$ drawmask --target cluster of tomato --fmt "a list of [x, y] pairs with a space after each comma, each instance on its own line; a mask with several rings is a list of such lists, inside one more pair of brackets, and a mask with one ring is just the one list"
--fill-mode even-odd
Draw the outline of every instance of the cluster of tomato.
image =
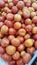
[[35, 0], [1, 0], [0, 3], [0, 57], [2, 57], [5, 61], [9, 62], [9, 65], [23, 65], [27, 63], [31, 60], [33, 54], [37, 48], [37, 1]]

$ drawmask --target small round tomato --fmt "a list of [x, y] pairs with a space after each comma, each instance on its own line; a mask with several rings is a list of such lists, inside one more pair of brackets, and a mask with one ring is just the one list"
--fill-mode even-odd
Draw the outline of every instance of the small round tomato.
[[18, 30], [18, 34], [21, 36], [25, 36], [26, 32], [26, 30], [22, 28]]
[[[6, 16], [8, 20], [11, 20], [11, 17], [8, 18], [9, 15], [11, 14], [11, 10], [6, 6], [6, 7], [4, 7], [4, 12], [6, 12], [7, 14]], [[8, 15], [8, 13], [10, 14]], [[12, 15], [11, 15], [12, 16]], [[10, 18], [10, 19], [9, 19]], [[13, 19], [13, 18], [12, 19]]]
[[18, 60], [20, 58], [20, 54], [17, 50], [16, 53], [11, 57], [15, 60]]
[[18, 47], [20, 44], [20, 40], [18, 38], [14, 38], [11, 40], [11, 44], [14, 46]]
[[35, 11], [36, 10], [32, 7], [27, 8], [29, 9], [30, 13]]
[[22, 11], [20, 10], [19, 9], [18, 14], [22, 15]]
[[17, 38], [21, 41], [19, 42], [23, 43], [24, 39], [22, 36], [17, 36]]
[[30, 38], [30, 35], [28, 34], [27, 33], [24, 37], [25, 40]]
[[12, 9], [12, 13], [15, 14], [19, 11], [18, 10], [17, 6], [13, 6]]
[[34, 18], [32, 17], [36, 16], [36, 12], [31, 12], [31, 17]]
[[21, 51], [21, 57], [23, 57], [24, 56], [26, 52], [25, 51]]
[[12, 35], [16, 34], [16, 30], [14, 28], [10, 28], [9, 30], [9, 34]]
[[30, 7], [31, 5], [31, 1], [27, 1], [26, 4], [27, 7]]
[[25, 28], [27, 32], [31, 32], [32, 30], [32, 26], [31, 25], [27, 25]]
[[36, 10], [37, 10], [37, 3], [33, 2], [35, 3], [32, 3], [32, 7]]
[[10, 28], [12, 27], [12, 21], [7, 20], [6, 19], [4, 23]]
[[21, 23], [19, 22], [15, 22], [14, 25], [15, 30], [16, 29], [20, 29], [21, 27]]
[[7, 20], [11, 20], [9, 21], [13, 20], [14, 15], [12, 13], [8, 13], [7, 16]]
[[19, 14], [15, 14], [14, 16], [14, 20], [17, 22], [21, 21], [21, 15]]
[[24, 65], [22, 58], [21, 58], [15, 62], [17, 63], [15, 64], [20, 65]]
[[9, 42], [10, 41], [14, 38], [16, 37], [12, 35], [9, 35], [8, 38]]
[[25, 24], [27, 25], [31, 25], [32, 24], [32, 20], [28, 18], [28, 19], [25, 20]]
[[10, 7], [8, 8], [12, 8], [13, 7], [13, 3], [11, 1], [8, 6]]
[[35, 52], [35, 48], [33, 47], [29, 48], [27, 48], [27, 52], [31, 54], [31, 55]]
[[24, 63], [28, 63], [31, 59], [31, 55], [29, 53], [25, 53], [25, 55], [23, 57], [23, 61]]
[[5, 52], [2, 56], [3, 59], [8, 62], [9, 60], [10, 62], [12, 58], [11, 57], [11, 56], [6, 53]]
[[6, 34], [8, 31], [8, 27], [5, 25], [4, 24], [1, 28], [1, 32], [2, 34]]
[[10, 45], [6, 47], [6, 53], [10, 54], [8, 55], [13, 55], [16, 51], [16, 47], [15, 47], [11, 45]]
[[26, 47], [22, 44], [20, 44], [18, 48], [19, 53], [20, 52], [24, 50], [25, 48]]
[[23, 8], [23, 13], [22, 14], [24, 18], [25, 20], [25, 18], [29, 18], [30, 16], [30, 11], [26, 8], [27, 9]]
[[24, 5], [24, 2], [22, 1], [18, 1], [17, 5], [18, 9], [23, 9]]
[[4, 47], [8, 46], [9, 44], [9, 40], [7, 38], [3, 38], [1, 42], [1, 46]]
[[33, 46], [33, 40], [31, 39], [27, 39], [27, 41], [26, 39], [24, 43], [25, 47], [29, 47]]

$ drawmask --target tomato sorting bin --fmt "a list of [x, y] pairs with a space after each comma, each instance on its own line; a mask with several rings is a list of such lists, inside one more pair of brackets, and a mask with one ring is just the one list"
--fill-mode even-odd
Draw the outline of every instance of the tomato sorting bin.
[[[33, 63], [37, 56], [37, 50], [36, 50], [33, 55], [32, 59], [31, 60], [28, 64], [24, 64], [27, 65], [31, 65]], [[0, 59], [0, 65], [10, 65], [6, 62], [1, 58]]]

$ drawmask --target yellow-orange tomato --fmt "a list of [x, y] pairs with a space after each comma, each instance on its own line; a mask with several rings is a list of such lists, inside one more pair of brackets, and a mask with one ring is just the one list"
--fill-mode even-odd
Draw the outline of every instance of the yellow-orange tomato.
[[28, 63], [31, 59], [31, 55], [29, 53], [25, 53], [25, 55], [23, 57], [23, 61], [24, 63]]
[[32, 17], [36, 16], [36, 12], [31, 12], [31, 17], [34, 18]]
[[6, 47], [6, 51], [9, 55], [13, 55], [16, 51], [16, 47], [15, 47], [11, 45], [10, 45]]
[[30, 47], [33, 46], [33, 40], [32, 39], [29, 39], [25, 40], [24, 44], [26, 47]]
[[35, 48], [33, 47], [29, 48], [27, 48], [27, 52], [31, 54], [33, 54], [35, 52]]
[[19, 14], [15, 14], [14, 16], [14, 20], [18, 22], [21, 21], [21, 15]]
[[14, 46], [18, 47], [20, 44], [20, 40], [18, 38], [14, 38], [11, 40], [11, 44]]
[[36, 10], [32, 7], [27, 8], [29, 9], [30, 13], [35, 11]]
[[32, 24], [32, 20], [28, 18], [28, 19], [25, 20], [25, 24], [27, 25], [31, 25]]
[[26, 52], [25, 51], [21, 51], [21, 57], [23, 57], [24, 56]]
[[25, 36], [26, 32], [26, 30], [22, 28], [18, 30], [18, 34], [21, 36]]
[[23, 13], [22, 14], [24, 18], [29, 18], [30, 16], [30, 11], [26, 8], [27, 9], [23, 8]]
[[1, 28], [1, 32], [2, 34], [6, 34], [8, 31], [8, 27], [5, 25], [4, 24]]
[[33, 34], [37, 34], [37, 27], [35, 27], [37, 26], [33, 27], [32, 32]]
[[37, 9], [37, 3], [34, 2], [32, 5], [32, 6], [36, 11]]
[[16, 29], [20, 29], [21, 27], [21, 23], [19, 22], [15, 22], [14, 25], [15, 30]]
[[20, 54], [17, 50], [16, 53], [11, 57], [15, 60], [18, 60], [20, 58]]
[[22, 15], [22, 11], [20, 10], [19, 9], [18, 14]]

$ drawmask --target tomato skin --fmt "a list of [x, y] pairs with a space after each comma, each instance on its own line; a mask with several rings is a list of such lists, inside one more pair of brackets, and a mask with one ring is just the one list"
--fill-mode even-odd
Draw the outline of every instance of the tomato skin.
[[30, 61], [31, 57], [31, 55], [27, 53], [23, 56], [23, 61], [24, 63], [28, 63]]

